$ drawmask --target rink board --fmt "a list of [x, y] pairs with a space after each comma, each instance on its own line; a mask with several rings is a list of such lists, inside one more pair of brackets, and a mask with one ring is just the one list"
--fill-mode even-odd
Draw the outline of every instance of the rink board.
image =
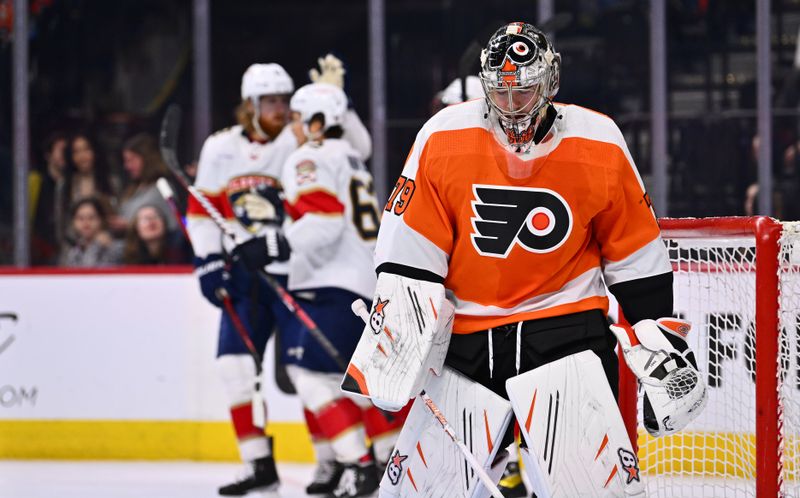
[[[225, 402], [213, 365], [219, 311], [203, 301], [195, 277], [184, 267], [163, 272], [17, 273], [0, 273], [0, 458], [113, 458], [225, 460], [237, 458]], [[732, 433], [747, 442], [753, 433], [740, 428], [753, 426], [748, 404], [753, 394], [751, 365], [746, 364], [745, 348], [751, 316], [741, 316], [715, 331], [720, 341], [739, 353], [725, 359], [718, 374], [721, 384], [710, 389], [710, 407], [725, 399], [738, 399], [745, 416], [735, 426], [713, 415], [712, 407], [687, 428], [687, 437], [703, 440], [703, 452], [725, 451]], [[273, 353], [265, 354], [265, 390], [269, 405], [270, 431], [277, 436], [276, 455], [283, 460], [309, 461], [312, 457], [298, 398], [282, 394], [272, 381]], [[729, 301], [706, 296], [704, 314], [683, 313], [697, 326], [706, 327], [718, 315], [729, 315], [742, 307]], [[677, 311], [689, 309], [689, 290], [698, 284], [676, 275]], [[707, 366], [707, 344], [693, 343], [701, 364]], [[704, 458], [674, 458], [673, 462], [696, 462]], [[748, 386], [736, 395], [726, 391], [734, 386]], [[730, 281], [722, 287], [742, 288], [742, 282]], [[2, 317], [5, 312], [18, 315], [17, 322]], [[715, 278], [752, 278], [719, 275]], [[692, 340], [698, 341], [702, 334], [692, 334]], [[793, 341], [790, 351], [799, 351]], [[753, 296], [741, 296], [749, 302]]]
[[[0, 458], [91, 458], [233, 460], [238, 456], [232, 429], [228, 421], [227, 405], [214, 367], [219, 311], [202, 299], [197, 282], [187, 267], [158, 270], [94, 272], [25, 273], [7, 272], [0, 274]], [[269, 405], [269, 432], [276, 436], [276, 456], [285, 461], [311, 461], [312, 453], [298, 398], [281, 393], [273, 380], [274, 358], [271, 341], [264, 363], [264, 393]], [[17, 316], [16, 322], [7, 316], [12, 313]]]

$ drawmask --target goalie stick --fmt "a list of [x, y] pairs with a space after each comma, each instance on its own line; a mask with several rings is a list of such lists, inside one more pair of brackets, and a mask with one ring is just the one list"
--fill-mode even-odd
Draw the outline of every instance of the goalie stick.
[[[427, 394], [424, 389], [418, 394], [426, 406], [448, 436], [457, 446], [461, 451], [468, 462], [484, 485], [494, 498], [504, 498], [502, 493], [487, 473], [483, 467], [465, 444], [458, 436], [453, 428], [449, 423], [436, 404]], [[370, 324], [369, 317], [369, 311], [363, 301], [359, 299], [353, 302], [351, 307], [353, 312], [363, 320], [366, 324]]]
[[[198, 202], [226, 237], [235, 243], [239, 242], [234, 232], [217, 209], [205, 196], [201, 191], [192, 185], [188, 177], [180, 167], [176, 151], [177, 137], [180, 125], [181, 111], [178, 105], [172, 103], [166, 111], [162, 124], [160, 136], [160, 148], [162, 156], [169, 169], [180, 183]], [[287, 308], [301, 323], [343, 372], [346, 371], [347, 365], [335, 347], [313, 321], [297, 303], [287, 290], [283, 288], [278, 281], [261, 268], [256, 274], [273, 289]]]

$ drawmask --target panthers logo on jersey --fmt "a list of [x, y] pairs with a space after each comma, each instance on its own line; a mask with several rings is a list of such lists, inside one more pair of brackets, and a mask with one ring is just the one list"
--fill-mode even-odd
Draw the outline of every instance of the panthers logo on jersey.
[[516, 244], [532, 253], [548, 253], [560, 247], [567, 239], [572, 229], [572, 213], [565, 199], [552, 190], [535, 188], [485, 185], [473, 185], [474, 199], [471, 203], [475, 216], [471, 218], [473, 230], [471, 241], [478, 253], [484, 256], [506, 258]]
[[237, 220], [251, 233], [257, 233], [263, 226], [272, 224], [281, 225], [285, 218], [282, 189], [279, 181], [272, 177], [260, 175], [247, 175], [233, 178], [229, 183], [226, 190], [231, 208]]

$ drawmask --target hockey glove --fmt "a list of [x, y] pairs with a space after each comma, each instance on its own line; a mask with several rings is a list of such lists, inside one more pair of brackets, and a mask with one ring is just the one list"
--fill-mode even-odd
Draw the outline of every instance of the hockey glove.
[[199, 279], [202, 295], [212, 304], [218, 307], [222, 307], [222, 302], [219, 296], [222, 290], [226, 291], [233, 298], [233, 289], [230, 283], [230, 277], [226, 269], [226, 263], [221, 254], [213, 253], [204, 258], [194, 257], [195, 273]]
[[611, 326], [611, 330], [618, 339], [626, 362], [631, 370], [637, 377], [644, 392], [643, 407], [644, 411], [643, 418], [645, 429], [653, 436], [657, 436], [672, 434], [682, 429], [701, 412], [707, 400], [706, 385], [701, 374], [698, 370], [694, 355], [686, 342], [686, 338], [690, 329], [689, 322], [672, 318], [661, 318], [657, 320], [642, 320], [635, 324], [630, 332], [620, 326]]
[[344, 76], [346, 71], [341, 60], [332, 54], [328, 53], [324, 58], [318, 58], [319, 70], [312, 68], [309, 72], [310, 80], [314, 83], [327, 83], [332, 84], [344, 90]]
[[290, 251], [289, 245], [286, 239], [280, 231], [276, 229], [268, 229], [264, 235], [252, 238], [234, 248], [233, 253], [234, 259], [241, 261], [246, 267], [252, 271], [263, 270], [265, 266], [275, 261], [285, 261], [289, 259]]

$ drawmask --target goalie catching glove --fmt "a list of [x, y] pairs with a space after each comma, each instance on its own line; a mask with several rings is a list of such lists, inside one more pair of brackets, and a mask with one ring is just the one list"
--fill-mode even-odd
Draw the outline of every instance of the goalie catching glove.
[[686, 341], [690, 326], [689, 322], [672, 318], [661, 318], [657, 320], [641, 320], [633, 326], [632, 330], [612, 325], [611, 329], [619, 341], [626, 363], [636, 376], [644, 390], [643, 413], [644, 426], [648, 433], [655, 437], [672, 434], [682, 429], [701, 412], [707, 400], [706, 385], [699, 371], [693, 354]]

